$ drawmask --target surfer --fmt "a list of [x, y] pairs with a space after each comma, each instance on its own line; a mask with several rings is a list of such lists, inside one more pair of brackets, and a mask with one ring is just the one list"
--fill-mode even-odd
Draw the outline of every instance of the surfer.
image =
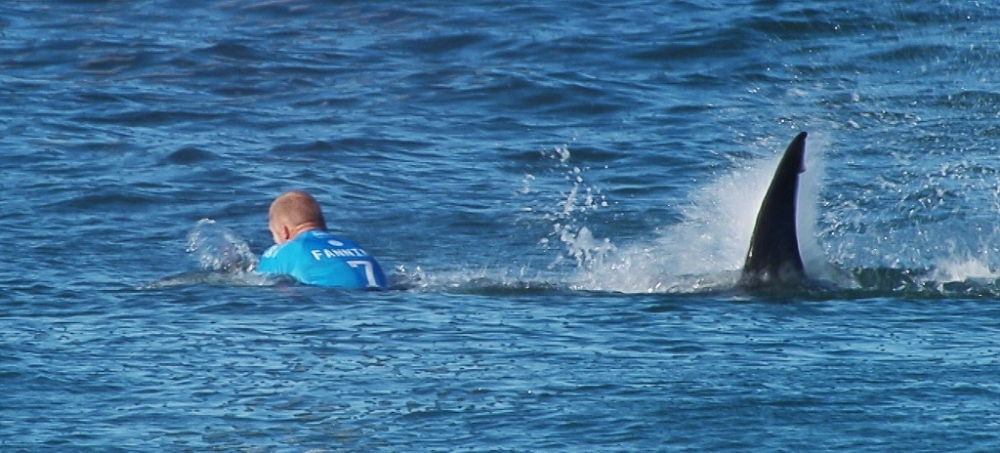
[[283, 193], [274, 200], [270, 206], [268, 216], [268, 226], [276, 243], [265, 251], [256, 267], [256, 271], [263, 274], [275, 274], [288, 275], [305, 284], [330, 287], [361, 289], [368, 288], [384, 289], [388, 287], [387, 279], [375, 258], [351, 240], [335, 236], [328, 231], [322, 211], [316, 200], [307, 192], [295, 190]]

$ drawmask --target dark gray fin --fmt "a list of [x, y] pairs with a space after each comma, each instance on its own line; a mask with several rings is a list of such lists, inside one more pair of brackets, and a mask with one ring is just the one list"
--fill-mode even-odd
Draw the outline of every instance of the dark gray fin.
[[759, 210], [751, 241], [742, 272], [741, 285], [754, 286], [802, 282], [806, 277], [798, 244], [796, 222], [796, 208], [799, 174], [804, 171], [805, 131], [794, 138], [786, 150], [775, 172], [769, 188]]

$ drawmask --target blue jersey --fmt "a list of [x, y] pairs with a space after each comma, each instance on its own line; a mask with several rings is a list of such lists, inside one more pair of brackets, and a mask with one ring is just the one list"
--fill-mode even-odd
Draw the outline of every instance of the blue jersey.
[[378, 262], [369, 254], [352, 241], [337, 237], [323, 230], [311, 230], [300, 234], [290, 241], [270, 247], [265, 251], [256, 268], [258, 273], [290, 275], [302, 283], [320, 286], [348, 288], [387, 288], [387, 280]]

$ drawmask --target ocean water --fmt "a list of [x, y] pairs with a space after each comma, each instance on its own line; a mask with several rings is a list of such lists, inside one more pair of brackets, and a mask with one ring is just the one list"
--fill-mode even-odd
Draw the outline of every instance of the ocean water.
[[[842, 0], [675, 2], [446, 2], [69, 0], [0, 2], [0, 245], [0, 451], [309, 452], [336, 451], [845, 451], [1000, 451], [1000, 66], [1000, 6], [973, 1], [851, 2]], [[358, 241], [381, 260], [395, 287], [389, 292], [352, 292], [294, 285], [247, 272], [269, 244], [265, 210], [273, 197], [287, 189], [306, 189], [319, 199], [333, 230]], [[799, 234], [807, 270], [821, 286], [749, 292], [735, 286], [758, 207], [780, 153], [799, 131], [810, 132], [799, 203]]]

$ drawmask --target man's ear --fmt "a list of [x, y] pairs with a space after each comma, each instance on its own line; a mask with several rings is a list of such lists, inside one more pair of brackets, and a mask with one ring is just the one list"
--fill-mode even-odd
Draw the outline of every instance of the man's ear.
[[292, 232], [287, 225], [283, 224], [279, 226], [279, 232], [280, 236], [283, 241], [288, 241], [290, 240], [292, 236]]

